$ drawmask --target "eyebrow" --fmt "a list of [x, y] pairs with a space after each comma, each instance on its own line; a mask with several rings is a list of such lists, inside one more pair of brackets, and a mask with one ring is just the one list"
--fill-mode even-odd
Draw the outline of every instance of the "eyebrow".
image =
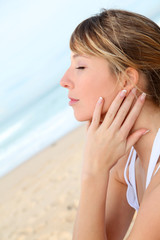
[[78, 54], [74, 54], [73, 57], [74, 58], [80, 57], [80, 55]]
[[80, 57], [89, 58], [87, 56], [76, 54], [72, 55], [72, 56], [74, 59], [78, 57]]

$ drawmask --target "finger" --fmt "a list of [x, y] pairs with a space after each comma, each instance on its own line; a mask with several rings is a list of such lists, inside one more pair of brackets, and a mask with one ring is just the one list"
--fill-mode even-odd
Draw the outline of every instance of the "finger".
[[119, 93], [118, 94], [114, 100], [109, 108], [107, 113], [103, 121], [103, 125], [107, 128], [111, 125], [120, 107], [120, 106], [122, 103], [126, 95], [127, 91], [128, 90], [123, 89], [125, 90], [123, 90]]
[[140, 129], [133, 133], [128, 137], [126, 149], [128, 151], [139, 139], [150, 131], [150, 130], [143, 128], [145, 129]]
[[94, 109], [93, 117], [91, 122], [90, 127], [95, 129], [99, 126], [101, 117], [102, 110], [103, 104], [104, 101], [102, 97], [100, 97], [96, 104], [95, 111]]
[[114, 120], [112, 125], [113, 125], [117, 128], [115, 129], [119, 129], [124, 121], [130, 109], [133, 102], [134, 98], [136, 95], [136, 88], [133, 88], [132, 90], [126, 98], [122, 104], [117, 114], [115, 119]]
[[142, 93], [137, 100], [135, 104], [132, 109], [128, 115], [126, 119], [121, 127], [121, 131], [124, 135], [124, 137], [127, 137], [129, 133], [140, 113], [144, 104], [146, 95], [145, 93]]
[[89, 128], [91, 124], [91, 120], [89, 120], [86, 125], [86, 130], [88, 131]]

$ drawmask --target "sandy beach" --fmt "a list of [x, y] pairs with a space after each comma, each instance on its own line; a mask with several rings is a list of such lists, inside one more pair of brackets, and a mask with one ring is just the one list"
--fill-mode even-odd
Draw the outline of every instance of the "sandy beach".
[[72, 238], [73, 225], [78, 204], [81, 164], [81, 159], [83, 148], [85, 130], [85, 126], [81, 126], [35, 156], [24, 163], [4, 177], [0, 179], [0, 240], [68, 240]]
[[81, 163], [85, 132], [85, 126], [83, 125], [70, 133], [55, 143], [24, 163], [4, 177], [0, 179], [0, 240], [71, 240], [74, 222], [78, 205], [80, 183]]

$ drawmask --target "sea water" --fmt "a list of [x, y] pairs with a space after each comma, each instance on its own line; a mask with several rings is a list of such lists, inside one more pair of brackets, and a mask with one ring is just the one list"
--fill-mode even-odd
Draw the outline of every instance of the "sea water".
[[52, 144], [56, 141], [61, 137], [73, 129], [80, 125], [80, 123], [76, 121], [74, 117], [72, 108], [68, 106], [68, 100], [64, 90], [57, 84], [43, 95], [38, 98], [33, 102], [3, 122], [1, 122], [0, 129], [0, 177], [4, 176], [7, 173], [43, 149]]
[[[68, 46], [70, 35], [76, 25], [79, 21], [92, 14], [100, 10], [92, 9], [93, 4], [88, 3], [88, 7], [82, 10], [86, 11], [79, 11], [79, 7], [83, 7], [82, 3], [78, 6], [74, 1], [67, 1], [65, 7], [61, 8], [61, 2], [59, 6], [59, 12], [56, 8], [58, 1], [44, 0], [38, 1], [26, 1], [25, 5], [23, 1], [12, 1], [1, 1], [0, 14], [1, 33], [0, 56], [0, 177], [1, 177], [35, 154], [51, 144], [68, 132], [80, 124], [74, 118], [72, 108], [68, 106], [67, 91], [59, 86], [59, 81], [67, 67], [70, 56]], [[124, 6], [135, 12], [139, 12], [151, 18], [160, 25], [160, 7], [159, 0], [152, 2], [150, 0], [146, 6], [145, 1], [138, 2], [136, 1], [123, 1]], [[101, 6], [109, 8], [108, 1], [99, 1]], [[115, 2], [119, 9], [124, 7], [121, 5], [117, 5], [117, 1], [112, 1], [113, 9]], [[76, 13], [76, 17], [69, 12]]]

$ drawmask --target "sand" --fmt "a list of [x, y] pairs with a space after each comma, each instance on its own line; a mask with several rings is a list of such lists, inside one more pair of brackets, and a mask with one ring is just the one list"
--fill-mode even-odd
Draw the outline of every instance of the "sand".
[[80, 179], [85, 131], [85, 126], [83, 125], [73, 131], [55, 143], [24, 163], [4, 177], [0, 179], [0, 240], [71, 240], [72, 236], [73, 226], [75, 219], [78, 203], [80, 188]]

